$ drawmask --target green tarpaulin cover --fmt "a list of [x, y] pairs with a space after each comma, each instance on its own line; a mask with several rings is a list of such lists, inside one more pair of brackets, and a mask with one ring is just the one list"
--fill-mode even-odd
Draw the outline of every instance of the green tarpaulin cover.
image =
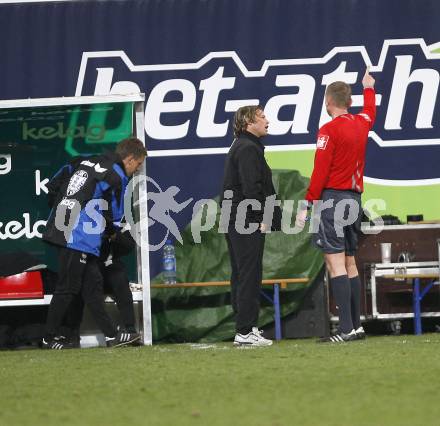
[[[152, 289], [153, 339], [157, 341], [188, 342], [212, 342], [232, 339], [235, 333], [234, 319], [230, 301], [230, 287], [195, 287], [194, 288]], [[322, 254], [312, 246], [310, 233], [307, 225], [304, 230], [297, 234], [289, 234], [282, 232], [274, 232], [267, 235], [263, 263], [263, 279], [309, 277], [309, 284], [292, 284], [280, 292], [281, 308], [282, 317], [299, 309], [305, 290], [313, 281], [323, 264]], [[191, 230], [194, 223], [202, 217], [202, 223], [209, 219], [206, 209], [202, 209], [182, 233], [183, 245], [176, 244], [177, 282], [200, 282], [229, 280], [230, 276], [229, 258], [224, 234], [218, 232], [220, 209], [218, 205], [216, 216], [216, 225], [209, 231], [201, 233], [201, 243], [195, 243]], [[293, 231], [298, 200], [303, 200], [309, 179], [301, 176], [298, 172], [289, 170], [273, 170], [273, 181], [279, 197], [283, 202], [283, 213]], [[262, 297], [259, 323], [260, 327], [273, 322], [273, 305]], [[160, 273], [152, 282], [157, 283], [164, 282]], [[265, 286], [264, 291], [272, 294], [272, 286]]]

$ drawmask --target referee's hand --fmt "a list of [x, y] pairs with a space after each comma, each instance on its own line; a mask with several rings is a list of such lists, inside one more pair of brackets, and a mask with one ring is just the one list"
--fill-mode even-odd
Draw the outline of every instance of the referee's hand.
[[260, 223], [260, 225], [259, 229], [261, 233], [266, 233], [268, 230], [269, 229], [267, 225], [263, 223]]
[[306, 209], [305, 209], [298, 212], [296, 217], [295, 226], [298, 228], [303, 229], [305, 225], [305, 223], [307, 219], [307, 215], [308, 213]]
[[369, 73], [369, 66], [367, 66], [366, 71], [362, 80], [362, 83], [364, 88], [374, 88], [375, 80]]

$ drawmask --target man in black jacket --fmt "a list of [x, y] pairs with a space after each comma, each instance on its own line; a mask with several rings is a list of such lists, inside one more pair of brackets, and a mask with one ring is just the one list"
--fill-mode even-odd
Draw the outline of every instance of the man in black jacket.
[[279, 229], [281, 215], [279, 208], [274, 208], [275, 191], [272, 181], [272, 174], [264, 156], [264, 147], [260, 139], [267, 135], [269, 123], [261, 106], [245, 106], [237, 110], [234, 119], [234, 132], [235, 138], [226, 158], [225, 166], [222, 202], [231, 202], [231, 214], [226, 238], [231, 262], [231, 300], [236, 319], [236, 335], [234, 341], [234, 345], [269, 346], [273, 341], [264, 338], [258, 328], [259, 302], [262, 277], [262, 265], [265, 237], [265, 232]]

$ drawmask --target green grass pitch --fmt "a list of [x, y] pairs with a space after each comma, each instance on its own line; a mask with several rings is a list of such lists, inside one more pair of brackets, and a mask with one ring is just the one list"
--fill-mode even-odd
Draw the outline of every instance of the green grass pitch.
[[365, 341], [338, 345], [318, 344], [313, 340], [285, 340], [267, 348], [234, 348], [231, 343], [196, 345], [157, 345], [150, 347], [107, 349], [103, 348], [63, 351], [26, 350], [0, 352], [0, 426], [29, 425], [208, 425], [248, 425], [252, 426], [313, 425], [432, 426], [440, 424], [439, 390], [440, 386], [440, 334], [426, 334], [421, 336], [370, 337]]

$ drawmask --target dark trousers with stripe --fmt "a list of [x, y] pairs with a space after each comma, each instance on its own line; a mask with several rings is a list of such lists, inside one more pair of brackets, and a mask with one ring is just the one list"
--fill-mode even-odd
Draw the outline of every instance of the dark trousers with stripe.
[[125, 266], [121, 260], [117, 259], [111, 265], [101, 268], [104, 278], [104, 290], [106, 294], [108, 293], [112, 294], [116, 303], [121, 319], [126, 331], [131, 332], [136, 332], [135, 325], [135, 319], [132, 293], [129, 285], [129, 281]]
[[250, 332], [252, 328], [257, 326], [260, 307], [260, 295], [262, 276], [262, 264], [265, 239], [265, 235], [258, 231], [248, 235], [240, 234], [232, 227], [230, 227], [226, 236], [231, 265], [231, 301], [233, 310], [235, 314], [236, 328], [236, 333], [246, 334]]
[[[123, 327], [128, 333], [136, 333], [135, 323], [135, 319], [132, 293], [129, 286], [129, 281], [125, 266], [121, 260], [117, 259], [112, 264], [105, 266], [103, 262], [99, 262], [100, 268], [104, 281], [104, 293], [112, 295], [116, 303], [121, 319]], [[84, 303], [82, 296], [78, 295], [73, 301], [70, 306], [69, 311], [66, 316], [65, 324], [72, 332], [74, 336], [79, 337], [79, 330], [83, 315]]]
[[98, 259], [92, 255], [62, 247], [58, 248], [58, 279], [56, 287], [48, 312], [46, 323], [46, 337], [50, 338], [59, 334], [60, 327], [68, 312], [75, 297], [80, 294], [87, 305], [95, 321], [104, 334], [109, 337], [114, 337], [116, 334], [116, 328], [112, 320], [106, 311], [104, 306], [103, 283], [103, 278], [99, 268]]

